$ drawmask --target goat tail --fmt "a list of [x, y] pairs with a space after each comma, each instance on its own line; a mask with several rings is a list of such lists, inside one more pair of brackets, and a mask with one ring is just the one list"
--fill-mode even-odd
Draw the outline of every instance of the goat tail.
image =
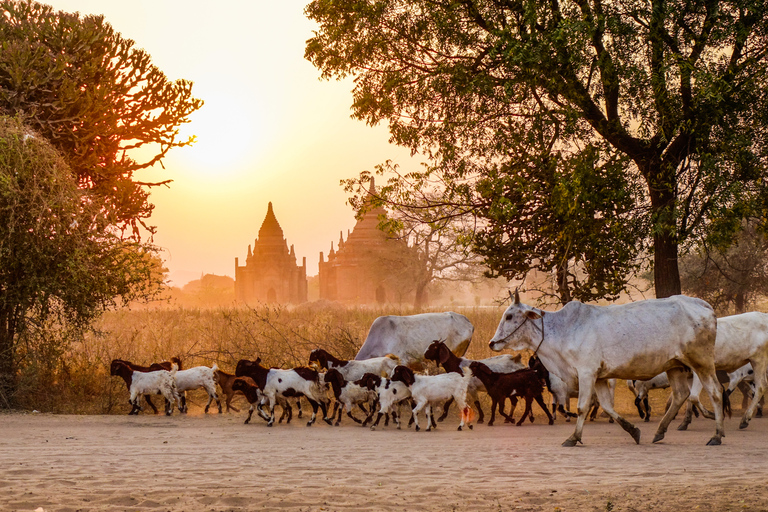
[[383, 356], [393, 360], [399, 364], [400, 364], [401, 360], [398, 356], [392, 353], [389, 353]]
[[179, 368], [179, 366], [174, 362], [172, 365], [170, 372], [171, 376], [175, 376]]
[[474, 421], [475, 417], [475, 411], [471, 407], [467, 405], [462, 409], [461, 414], [461, 419], [466, 423], [470, 424]]

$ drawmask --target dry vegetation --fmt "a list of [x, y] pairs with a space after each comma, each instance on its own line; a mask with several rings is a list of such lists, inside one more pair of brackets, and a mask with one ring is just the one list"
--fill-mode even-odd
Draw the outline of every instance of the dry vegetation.
[[[221, 308], [215, 309], [133, 309], [107, 313], [96, 323], [94, 331], [71, 343], [65, 353], [53, 358], [57, 363], [30, 365], [22, 380], [19, 404], [25, 409], [35, 409], [45, 412], [80, 413], [124, 413], [127, 397], [124, 383], [118, 378], [109, 376], [109, 362], [116, 357], [144, 364], [179, 356], [186, 367], [217, 364], [224, 370], [232, 372], [239, 359], [260, 356], [266, 364], [279, 367], [290, 367], [306, 363], [311, 349], [321, 347], [342, 358], [353, 358], [365, 339], [368, 330], [375, 317], [386, 314], [412, 314], [412, 310], [392, 308], [349, 308], [326, 303], [313, 302], [297, 307]], [[497, 308], [460, 309], [475, 325], [475, 337], [468, 351], [469, 357], [487, 357], [491, 353], [485, 342], [492, 336], [497, 324], [500, 312]]]
[[[92, 414], [122, 414], [127, 412], [127, 394], [123, 380], [109, 375], [109, 362], [116, 357], [144, 364], [180, 356], [186, 367], [217, 363], [222, 370], [233, 372], [237, 361], [242, 358], [254, 359], [259, 355], [268, 366], [290, 367], [306, 363], [311, 349], [321, 347], [342, 358], [353, 358], [365, 339], [368, 330], [375, 317], [386, 314], [413, 314], [411, 309], [346, 307], [325, 303], [315, 302], [296, 307], [228, 308], [210, 309], [158, 309], [122, 310], [104, 315], [96, 325], [95, 331], [72, 343], [56, 364], [33, 365], [23, 379], [20, 404], [25, 409], [46, 412]], [[496, 355], [485, 343], [493, 336], [502, 310], [496, 307], [455, 309], [470, 319], [475, 327], [475, 334], [466, 356], [477, 359]], [[617, 408], [621, 414], [637, 415], [625, 385], [620, 383], [617, 390]], [[666, 393], [654, 392], [652, 405], [656, 412], [663, 410]], [[204, 403], [203, 392], [190, 394], [192, 407]]]

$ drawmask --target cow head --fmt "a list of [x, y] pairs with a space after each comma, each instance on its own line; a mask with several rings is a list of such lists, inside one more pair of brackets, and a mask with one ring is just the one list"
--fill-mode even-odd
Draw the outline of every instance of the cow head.
[[505, 311], [501, 319], [496, 332], [489, 345], [492, 350], [499, 351], [505, 348], [516, 350], [522, 350], [528, 348], [535, 349], [539, 341], [537, 337], [542, 334], [538, 322], [543, 316], [544, 312], [520, 302], [519, 295], [516, 290], [514, 297], [510, 294], [513, 302]]

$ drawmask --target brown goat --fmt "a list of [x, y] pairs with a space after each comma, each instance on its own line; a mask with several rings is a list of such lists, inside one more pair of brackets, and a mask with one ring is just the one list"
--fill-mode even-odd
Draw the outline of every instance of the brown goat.
[[218, 369], [215, 372], [216, 380], [222, 391], [222, 393], [225, 397], [226, 411], [234, 410], [236, 413], [241, 411], [230, 404], [235, 394], [239, 392], [243, 393], [242, 391], [233, 389], [233, 385], [236, 379], [239, 379], [234, 374], [230, 374]]
[[[475, 361], [470, 364], [470, 368], [475, 376], [483, 382], [489, 395], [492, 399], [491, 416], [488, 426], [492, 426], [495, 418], [495, 412], [498, 405], [503, 403], [507, 397], [517, 396], [525, 398], [526, 406], [523, 415], [516, 425], [520, 425], [531, 412], [532, 401], [536, 401], [544, 411], [549, 419], [549, 425], [553, 424], [554, 420], [545, 403], [542, 395], [544, 386], [536, 371], [532, 369], [524, 369], [509, 373], [497, 373], [489, 369], [485, 364]], [[506, 414], [499, 408], [500, 414], [511, 421], [513, 421], [512, 417]]]

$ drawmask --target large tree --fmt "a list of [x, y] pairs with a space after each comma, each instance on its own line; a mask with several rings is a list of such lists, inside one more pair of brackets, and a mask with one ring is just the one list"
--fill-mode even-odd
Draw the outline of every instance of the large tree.
[[26, 0], [1, 0], [0, 8], [0, 113], [24, 115], [28, 124], [52, 143], [75, 173], [80, 187], [93, 191], [114, 224], [128, 229], [129, 234], [139, 236], [141, 225], [152, 230], [145, 222], [154, 208], [148, 200], [150, 186], [168, 183], [163, 180], [142, 181], [136, 177], [136, 172], [160, 163], [171, 148], [187, 145], [193, 140], [179, 138], [179, 125], [188, 122], [188, 116], [202, 106], [202, 101], [192, 97], [192, 83], [186, 80], [171, 81], [152, 63], [149, 55], [119, 34], [100, 16], [85, 16], [55, 11], [49, 6]]
[[20, 119], [0, 115], [0, 406], [11, 405], [19, 363], [19, 341], [31, 326], [55, 322], [75, 327], [84, 325], [105, 309], [117, 303], [151, 295], [162, 281], [149, 248], [133, 241], [125, 241], [111, 227], [111, 220], [98, 201], [93, 200], [93, 193], [80, 189], [75, 175], [61, 156], [43, 137], [24, 126]]
[[[444, 185], [445, 201], [478, 206], [477, 213], [490, 212], [517, 208], [500, 194], [482, 196], [494, 180], [520, 183], [522, 169], [552, 169], [552, 161], [567, 163], [591, 145], [599, 149], [596, 170], [618, 161], [623, 165], [615, 196], [601, 197], [596, 211], [609, 212], [615, 199], [628, 192], [647, 230], [634, 230], [630, 244], [640, 249], [647, 240], [653, 255], [655, 288], [658, 298], [681, 292], [678, 259], [679, 247], [711, 230], [739, 226], [735, 219], [762, 214], [766, 166], [768, 107], [766, 88], [768, 61], [768, 5], [765, 1], [669, 0], [606, 2], [599, 0], [553, 1], [459, 0], [447, 2], [392, 0], [357, 2], [314, 0], [305, 9], [320, 28], [307, 44], [306, 55], [328, 78], [354, 76], [353, 115], [369, 123], [388, 122], [392, 141], [422, 153], [431, 163], [425, 171], [409, 173], [406, 185], [416, 188], [432, 178]], [[604, 222], [581, 224], [580, 228], [603, 230], [588, 235], [621, 249], [622, 243], [607, 240], [610, 236], [627, 236], [627, 229], [607, 230]]]

